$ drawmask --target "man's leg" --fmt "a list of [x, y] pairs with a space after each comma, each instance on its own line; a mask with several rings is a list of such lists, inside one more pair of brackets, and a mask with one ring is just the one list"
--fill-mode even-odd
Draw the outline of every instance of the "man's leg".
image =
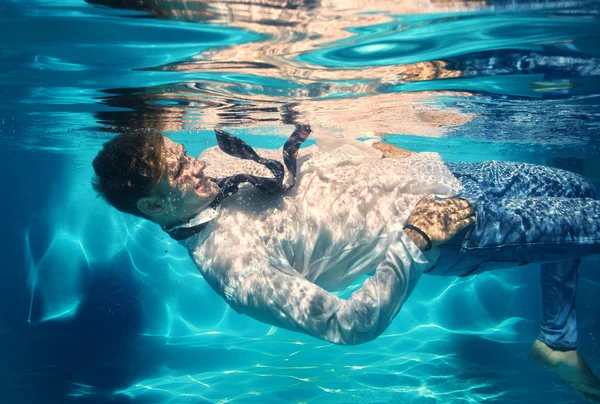
[[549, 198], [527, 198], [492, 200], [476, 203], [477, 223], [458, 238], [440, 246], [443, 255], [448, 250], [460, 249], [456, 262], [444, 273], [437, 267], [431, 272], [436, 274], [465, 276], [486, 271], [487, 266], [480, 266], [484, 263], [504, 263], [508, 266], [531, 263], [543, 263], [563, 261], [593, 255], [600, 255], [600, 201], [591, 199]]
[[576, 349], [577, 338], [575, 312], [575, 299], [577, 284], [578, 257], [600, 254], [600, 201], [588, 199], [542, 198], [522, 198], [524, 199], [503, 200], [496, 203], [485, 202], [491, 207], [482, 209], [482, 214], [467, 243], [465, 254], [461, 261], [466, 270], [479, 273], [485, 270], [484, 262], [532, 263], [537, 262], [542, 263], [541, 274], [543, 320], [540, 336], [532, 346], [531, 353], [534, 359], [555, 371], [561, 378], [590, 400], [600, 402], [600, 383]]
[[[448, 168], [460, 181], [464, 188], [457, 196], [467, 199], [476, 209], [479, 228], [489, 227], [483, 230], [488, 233], [496, 233], [500, 236], [509, 226], [500, 226], [500, 221], [489, 221], [484, 225], [480, 219], [484, 217], [490, 217], [496, 213], [495, 203], [501, 201], [512, 200], [518, 205], [520, 200], [523, 205], [527, 205], [523, 198], [536, 198], [549, 197], [578, 199], [583, 198], [595, 198], [595, 190], [593, 185], [586, 179], [578, 174], [542, 166], [523, 163], [489, 161], [469, 163], [447, 163]], [[433, 268], [432, 273], [443, 275], [468, 275], [477, 268], [465, 268], [464, 261], [458, 268], [457, 264], [464, 256], [469, 239], [475, 229], [471, 228], [460, 233], [453, 239], [442, 246], [442, 259], [437, 268]], [[544, 214], [542, 210], [538, 212], [527, 212], [531, 215]], [[550, 231], [555, 231], [561, 226], [551, 226]], [[509, 263], [520, 264], [515, 260], [508, 260]], [[503, 215], [502, 209], [498, 209], [498, 215]]]
[[575, 303], [580, 259], [542, 264], [540, 274], [541, 288], [542, 318], [540, 333], [537, 339], [555, 350], [572, 350], [576, 348], [577, 340], [576, 310]]
[[577, 332], [575, 303], [578, 275], [579, 259], [561, 262], [542, 264], [540, 276], [542, 288], [542, 309], [543, 307], [541, 330], [537, 340], [533, 345], [530, 352], [533, 359], [552, 369], [564, 380], [591, 400], [600, 402], [600, 382], [595, 376], [585, 361], [576, 350], [577, 338]]
[[586, 198], [595, 198], [595, 188], [588, 180], [580, 175], [564, 170], [537, 165], [524, 163], [491, 161], [469, 162], [447, 163], [448, 168], [459, 180], [464, 188], [460, 195], [474, 202], [481, 200], [513, 198], [541, 197]]
[[[575, 229], [563, 226], [564, 222], [553, 217], [556, 212], [573, 215], [569, 222], [587, 227], [598, 219], [591, 212], [572, 210], [566, 205], [548, 203], [549, 210], [542, 210], [540, 206], [533, 210], [509, 209], [503, 213], [501, 208], [496, 213], [488, 201], [495, 199], [516, 198], [512, 205], [527, 205], [529, 201], [519, 199], [535, 197], [595, 198], [595, 187], [582, 177], [566, 171], [519, 163], [484, 162], [486, 163], [464, 163], [451, 167], [465, 187], [463, 195], [481, 207], [482, 216], [493, 217], [498, 213], [498, 218], [508, 212], [508, 217], [521, 213], [525, 215], [521, 223], [520, 231], [547, 232], [557, 234], [564, 233], [566, 237], [553, 240], [559, 243], [564, 240], [570, 243], [578, 239], [577, 234], [584, 236], [578, 238], [588, 244], [593, 238], [594, 229], [580, 233]], [[542, 306], [543, 314], [540, 335], [531, 350], [532, 357], [539, 362], [552, 368], [558, 375], [591, 400], [600, 402], [600, 383], [583, 359], [576, 350], [577, 332], [575, 305], [579, 259], [548, 263], [541, 265]], [[488, 227], [489, 231], [479, 231], [486, 244], [491, 247], [489, 232], [506, 233], [506, 227], [501, 225], [501, 221], [493, 219], [484, 224], [478, 223], [480, 227]], [[548, 260], [549, 256], [526, 257], [508, 257], [506, 253], [511, 250], [510, 243], [502, 243], [502, 237], [496, 237], [495, 242], [505, 247], [507, 251], [490, 259], [508, 260], [516, 263], [518, 258]], [[462, 266], [467, 273], [478, 269], [480, 263], [467, 259]], [[552, 241], [539, 235], [524, 242]], [[542, 225], [540, 217], [548, 212], [552, 214], [546, 218], [546, 225]], [[527, 224], [537, 223], [533, 229], [528, 229]], [[471, 243], [478, 243], [476, 234], [475, 240], [471, 239]], [[586, 249], [582, 254], [587, 255], [590, 251]], [[514, 218], [508, 221], [516, 224]], [[512, 242], [516, 241], [513, 233]]]

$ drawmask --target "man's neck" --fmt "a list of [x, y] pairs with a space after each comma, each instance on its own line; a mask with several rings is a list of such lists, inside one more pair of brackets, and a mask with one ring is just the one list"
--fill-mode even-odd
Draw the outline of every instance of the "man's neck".
[[195, 227], [199, 225], [208, 223], [214, 219], [218, 216], [218, 208], [209, 205], [203, 209], [199, 211], [194, 215], [184, 220], [172, 221], [170, 226], [161, 226], [166, 230], [178, 228], [189, 227]]
[[202, 210], [200, 210], [192, 214], [176, 218], [169, 218], [168, 220], [164, 220], [162, 221], [156, 220], [156, 223], [160, 225], [163, 229], [170, 229], [175, 227], [184, 225], [187, 223], [199, 214]]

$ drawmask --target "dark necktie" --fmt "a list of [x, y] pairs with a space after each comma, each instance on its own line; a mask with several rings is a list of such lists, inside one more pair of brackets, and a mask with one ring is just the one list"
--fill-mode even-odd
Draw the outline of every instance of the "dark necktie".
[[[243, 159], [252, 160], [263, 165], [270, 170], [274, 177], [261, 177], [243, 173], [220, 179], [214, 179], [221, 191], [209, 207], [216, 208], [222, 200], [238, 192], [240, 184], [248, 182], [264, 193], [270, 194], [287, 192], [295, 186], [296, 180], [297, 166], [296, 162], [298, 149], [311, 133], [309, 125], [297, 125], [295, 130], [283, 146], [283, 161], [290, 174], [291, 184], [285, 186], [283, 182], [285, 173], [284, 165], [276, 160], [261, 158], [252, 147], [242, 140], [224, 131], [215, 129], [218, 145], [221, 150], [229, 155]], [[174, 240], [182, 240], [190, 237], [202, 231], [209, 223], [204, 223], [191, 227], [181, 227], [171, 230], [165, 230]]]

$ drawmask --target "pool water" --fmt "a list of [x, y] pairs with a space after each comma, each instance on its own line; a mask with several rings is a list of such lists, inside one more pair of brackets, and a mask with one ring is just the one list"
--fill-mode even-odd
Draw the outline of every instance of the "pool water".
[[[528, 349], [537, 334], [540, 315], [538, 267], [530, 266], [494, 271], [470, 278], [424, 277], [389, 329], [374, 342], [352, 347], [338, 346], [257, 322], [230, 309], [204, 281], [182, 247], [173, 242], [156, 225], [116, 212], [95, 195], [90, 185], [92, 160], [103, 142], [123, 131], [159, 131], [186, 145], [192, 156], [216, 144], [212, 128], [226, 128], [256, 147], [279, 148], [297, 123], [310, 123], [316, 136], [326, 138], [379, 139], [415, 151], [438, 151], [448, 161], [502, 160], [531, 162], [569, 169], [600, 183], [600, 3], [596, 1], [366, 1], [294, 0], [242, 1], [5, 0], [0, 3], [0, 163], [4, 181], [0, 212], [3, 245], [0, 286], [0, 403], [354, 403], [480, 403], [583, 403], [578, 394], [528, 357]], [[597, 259], [587, 259], [582, 264], [578, 294], [579, 348], [596, 374], [600, 374], [600, 276]]]

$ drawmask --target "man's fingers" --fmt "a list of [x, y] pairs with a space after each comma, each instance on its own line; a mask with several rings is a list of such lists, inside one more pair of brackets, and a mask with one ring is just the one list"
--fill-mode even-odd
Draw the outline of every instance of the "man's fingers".
[[454, 198], [446, 198], [448, 199], [444, 199], [437, 201], [437, 205], [442, 207], [446, 207], [454, 204]]
[[446, 224], [449, 225], [459, 222], [465, 219], [473, 216], [474, 218], [475, 213], [473, 209], [465, 209], [455, 212], [455, 213], [450, 210], [452, 208], [446, 208], [445, 215], [444, 213], [443, 219]]
[[459, 225], [461, 229], [472, 225], [476, 223], [476, 218], [475, 216], [471, 216], [467, 218], [466, 218], [460, 222], [459, 221]]
[[469, 202], [467, 200], [459, 198], [451, 197], [452, 198], [447, 198], [439, 201], [439, 203], [443, 206], [449, 206], [451, 205], [456, 207], [460, 209], [463, 209], [469, 206]]
[[449, 213], [454, 213], [460, 210], [466, 209], [470, 207], [469, 201], [463, 199], [457, 198], [450, 198], [442, 200], [436, 202], [436, 206], [442, 207]]
[[476, 220], [475, 216], [471, 216], [459, 221], [458, 221], [453, 225], [451, 226], [452, 232], [456, 233], [461, 230], [475, 223], [477, 221]]
[[458, 211], [456, 214], [458, 220], [461, 220], [471, 216], [475, 216], [475, 210], [471, 207], [469, 206], [468, 208]]
[[458, 206], [462, 209], [472, 208], [471, 207], [470, 202], [464, 199], [458, 198], [453, 198], [456, 199], [458, 202]]

